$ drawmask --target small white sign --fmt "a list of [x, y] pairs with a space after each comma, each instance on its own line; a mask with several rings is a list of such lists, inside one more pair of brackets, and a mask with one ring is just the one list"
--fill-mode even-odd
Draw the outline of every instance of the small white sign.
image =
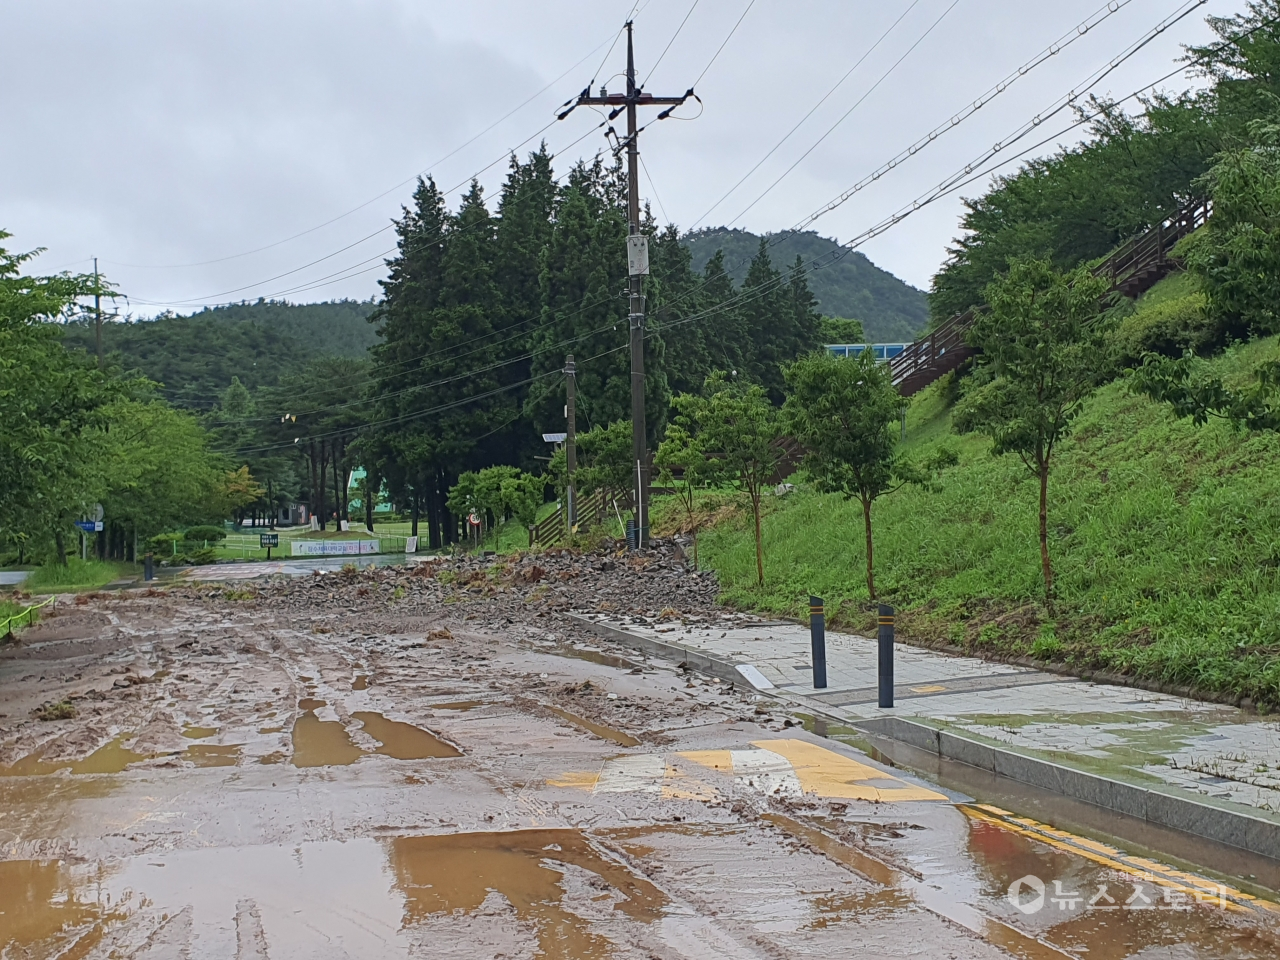
[[414, 536], [406, 537], [406, 540], [404, 552], [407, 554], [416, 553], [418, 542], [418, 537]]

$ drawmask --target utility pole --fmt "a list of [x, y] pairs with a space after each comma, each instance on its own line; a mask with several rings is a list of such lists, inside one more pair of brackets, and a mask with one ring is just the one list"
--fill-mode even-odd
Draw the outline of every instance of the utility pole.
[[566, 496], [566, 533], [571, 536], [577, 521], [576, 512], [576, 492], [574, 484], [574, 476], [576, 468], [576, 371], [573, 354], [566, 357], [566, 364], [563, 372], [566, 376], [566, 405], [565, 412], [567, 421], [566, 444], [567, 477]]
[[94, 266], [95, 333], [96, 337], [96, 350], [99, 371], [103, 369], [102, 322], [98, 265], [98, 258], [93, 258]]
[[669, 108], [657, 117], [662, 120], [694, 94], [692, 90], [679, 97], [657, 97], [640, 91], [636, 84], [633, 44], [633, 24], [629, 20], [626, 25], [627, 37], [627, 85], [625, 94], [608, 94], [602, 85], [599, 96], [591, 97], [589, 89], [577, 99], [576, 105], [612, 106], [611, 120], [624, 110], [627, 116], [628, 210], [629, 313], [633, 439], [633, 461], [636, 467], [635, 514], [638, 548], [648, 547], [649, 531], [648, 515], [650, 470], [646, 437], [644, 343], [645, 302], [643, 297], [642, 278], [649, 273], [647, 238], [640, 233], [639, 162], [637, 107], [665, 105]]

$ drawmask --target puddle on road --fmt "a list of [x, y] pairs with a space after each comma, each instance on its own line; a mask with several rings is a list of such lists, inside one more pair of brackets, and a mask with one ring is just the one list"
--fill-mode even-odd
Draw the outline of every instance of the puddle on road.
[[538, 652], [568, 658], [581, 660], [604, 666], [627, 670], [635, 669], [640, 664], [622, 656], [611, 654], [598, 649], [578, 647], [570, 644], [557, 643], [553, 646], [532, 645], [530, 648]]
[[53, 761], [43, 760], [40, 750], [28, 755], [8, 766], [0, 768], [0, 776], [44, 776], [68, 768], [72, 774], [110, 774], [123, 772], [129, 764], [148, 759], [149, 755], [139, 754], [122, 746], [123, 741], [130, 738], [133, 734], [122, 734], [89, 755], [79, 760]]
[[429, 704], [430, 709], [435, 710], [445, 710], [461, 712], [465, 712], [480, 706], [484, 706], [487, 701], [461, 701]]
[[219, 732], [219, 728], [215, 728], [192, 726], [187, 726], [181, 732], [183, 737], [194, 740], [205, 739], [214, 736]]
[[223, 745], [198, 744], [187, 748], [182, 758], [191, 761], [198, 767], [219, 767], [236, 766], [242, 744]]
[[[970, 820], [967, 852], [978, 873], [987, 911], [1066, 951], [1086, 955], [1092, 960], [1123, 960], [1159, 949], [1177, 950], [1177, 956], [1210, 960], [1269, 960], [1280, 955], [1280, 940], [1274, 923], [1280, 916], [1277, 906], [1209, 880], [1148, 860], [1128, 857], [1119, 851], [1093, 841], [1082, 840], [1018, 817], [1003, 821], [984, 812], [987, 808], [960, 808]], [[1018, 910], [1008, 900], [1010, 885], [1025, 877], [1035, 877], [1046, 886], [1045, 894], [1037, 899], [1033, 888], [1024, 887]], [[1271, 922], [1264, 926], [1258, 921], [1269, 915]]]
[[368, 688], [370, 681], [370, 677], [366, 675], [359, 675], [352, 681], [351, 688], [354, 691], [360, 691], [365, 690]]
[[326, 705], [326, 701], [313, 698], [304, 698], [299, 701], [298, 709], [305, 712], [318, 710]]
[[295, 845], [205, 848], [72, 866], [53, 861], [0, 861], [0, 956], [30, 958], [134, 955], [143, 942], [167, 956], [200, 957], [267, 956], [266, 951], [244, 953], [245, 943], [265, 943], [273, 960], [331, 957], [337, 944], [343, 956], [398, 960], [435, 954], [440, 944], [465, 945], [480, 932], [486, 947], [505, 955], [539, 955], [548, 960], [603, 960], [616, 954], [618, 945], [601, 932], [603, 918], [614, 936], [626, 935], [626, 924], [649, 924], [662, 918], [667, 901], [661, 891], [598, 850], [576, 830], [535, 830], [514, 832], [318, 842]]
[[[9, 956], [9, 948], [15, 946], [24, 948], [60, 939], [66, 932], [98, 923], [122, 919], [124, 914], [106, 912], [89, 889], [81, 889], [84, 880], [58, 861], [32, 861], [17, 860], [0, 862], [0, 892], [4, 893], [0, 905], [0, 955]], [[25, 949], [21, 956], [28, 956]]]
[[423, 729], [405, 722], [391, 720], [377, 712], [356, 712], [351, 715], [363, 723], [365, 731], [383, 745], [374, 752], [401, 760], [458, 757], [463, 755], [455, 747]]
[[591, 930], [591, 922], [564, 907], [564, 871], [550, 864], [567, 864], [592, 873], [604, 883], [606, 895], [614, 899], [614, 909], [635, 921], [651, 922], [660, 918], [667, 899], [657, 888], [601, 854], [576, 830], [534, 830], [513, 832], [391, 839], [390, 856], [399, 887], [405, 892], [405, 923], [419, 923], [431, 915], [477, 911], [493, 890], [509, 901], [520, 921], [535, 926], [540, 952], [551, 960], [589, 960], [613, 955], [611, 942]]
[[[310, 709], [295, 720], [291, 735], [293, 747], [292, 764], [299, 768], [351, 764], [364, 755], [363, 751], [353, 743], [341, 721], [320, 721]], [[322, 705], [321, 701], [309, 701]]]
[[547, 709], [569, 722], [582, 728], [604, 739], [609, 740], [621, 746], [628, 747], [638, 746], [642, 742], [628, 734], [602, 724], [587, 720], [555, 706], [547, 705]]

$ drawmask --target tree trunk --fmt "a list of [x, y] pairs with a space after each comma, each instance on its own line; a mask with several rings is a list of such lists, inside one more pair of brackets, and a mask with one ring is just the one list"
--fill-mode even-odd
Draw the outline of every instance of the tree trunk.
[[325, 451], [325, 442], [321, 440], [319, 446], [319, 455], [318, 476], [319, 480], [318, 493], [318, 508], [319, 527], [322, 531], [326, 529], [327, 517], [328, 512], [325, 495], [326, 477], [326, 469], [328, 462]]
[[59, 530], [55, 532], [55, 540], [58, 565], [63, 567], [67, 566], [67, 559], [65, 539], [63, 532]]
[[759, 585], [762, 589], [764, 585], [763, 554], [760, 511], [760, 499], [758, 494], [753, 493], [751, 496], [754, 518], [756, 552], [758, 579]]
[[[447, 502], [448, 491], [451, 485], [449, 475], [441, 470], [437, 475], [436, 493], [441, 522], [441, 546], [451, 546], [458, 541], [457, 520], [448, 509]], [[454, 477], [452, 483], [457, 483]]]
[[380, 478], [376, 477], [366, 469], [365, 487], [363, 499], [364, 500], [366, 527], [368, 531], [373, 532], [374, 528], [373, 502], [374, 496], [372, 491], [376, 491], [380, 486]]
[[310, 440], [310, 485], [308, 505], [313, 518], [319, 518], [317, 495], [318, 485], [317, 470], [318, 459], [315, 440]]
[[872, 501], [866, 499], [862, 501], [864, 517], [864, 526], [866, 545], [866, 578], [870, 599], [873, 603], [877, 599], [874, 580], [873, 542], [871, 513]]
[[341, 531], [341, 521], [346, 518], [342, 500], [342, 489], [343, 485], [340, 481], [339, 459], [340, 455], [339, 449], [335, 444], [331, 462], [335, 508], [336, 512], [335, 519], [335, 526], [337, 530]]
[[413, 492], [412, 507], [412, 517], [411, 536], [417, 537], [419, 526], [419, 494], [416, 485]]
[[1053, 594], [1053, 573], [1048, 549], [1047, 526], [1047, 494], [1049, 471], [1049, 464], [1047, 460], [1042, 460], [1039, 466], [1040, 496], [1039, 525], [1039, 534], [1043, 575], [1045, 586], [1046, 601], [1052, 604]]

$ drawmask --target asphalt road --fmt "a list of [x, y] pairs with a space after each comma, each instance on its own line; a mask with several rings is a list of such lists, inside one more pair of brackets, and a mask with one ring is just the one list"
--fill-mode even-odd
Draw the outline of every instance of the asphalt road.
[[[755, 693], [597, 645], [556, 616], [567, 601], [539, 577], [500, 567], [475, 577], [383, 571], [324, 575], [261, 588], [241, 583], [70, 599], [0, 657], [0, 958], [140, 958], [723, 958], [1272, 958], [1280, 954], [1276, 909], [1257, 891], [1052, 828], [878, 763], [846, 744], [810, 734], [795, 719]], [[565, 581], [592, 598], [609, 597], [608, 572], [584, 568]], [[667, 617], [734, 616], [689, 599]], [[679, 601], [667, 566], [654, 587]]]

